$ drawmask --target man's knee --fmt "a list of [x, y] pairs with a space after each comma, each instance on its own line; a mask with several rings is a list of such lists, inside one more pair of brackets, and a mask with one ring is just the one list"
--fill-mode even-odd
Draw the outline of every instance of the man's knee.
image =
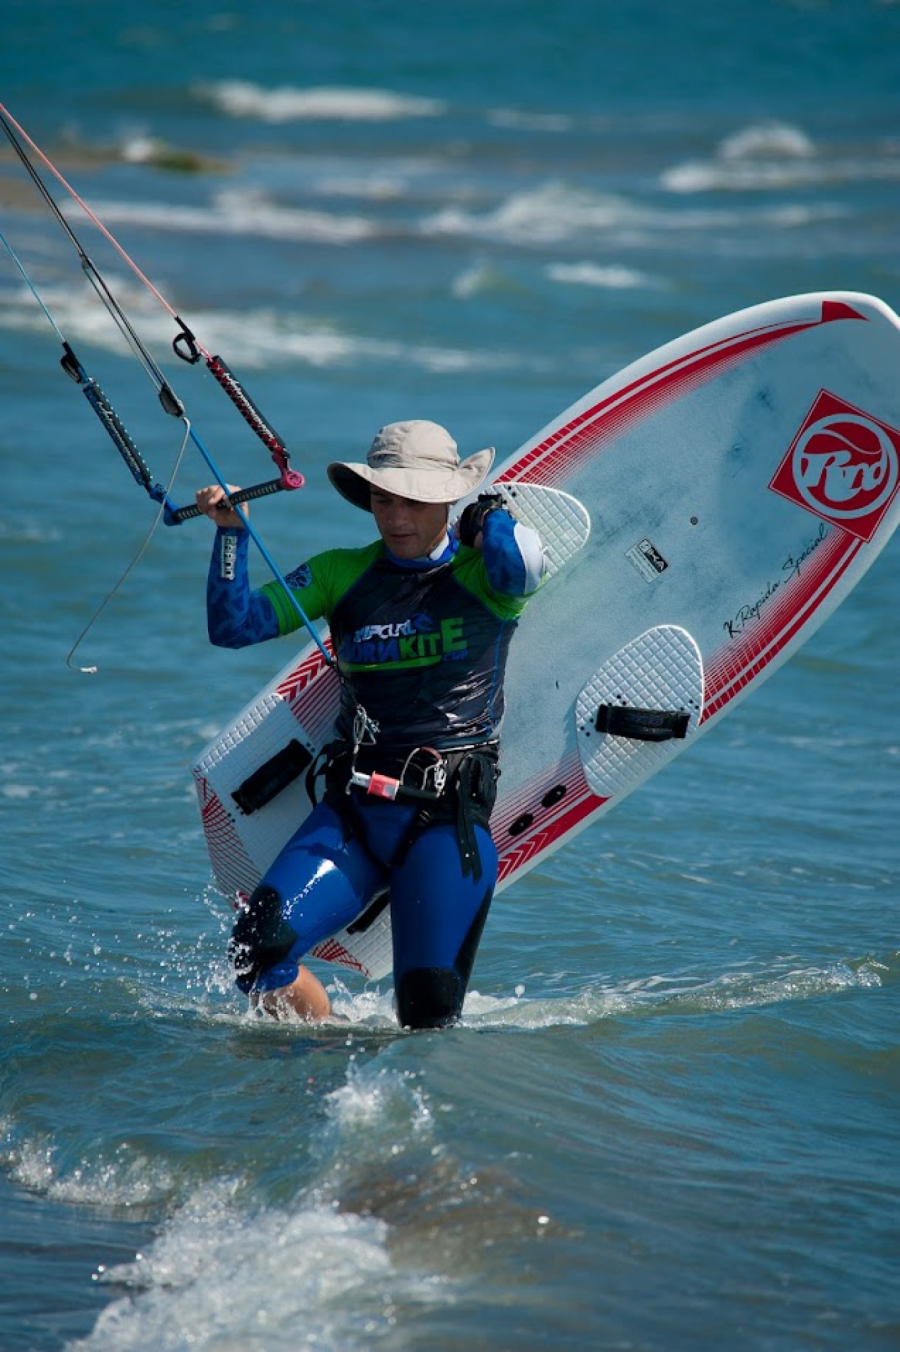
[[261, 973], [286, 957], [297, 940], [297, 935], [282, 916], [282, 899], [280, 893], [272, 887], [261, 885], [255, 889], [246, 906], [239, 913], [233, 928], [229, 948], [229, 956], [235, 969], [237, 986], [245, 992], [250, 990]]
[[491, 902], [492, 892], [490, 888], [484, 893], [482, 901], [456, 954], [452, 966], [409, 967], [397, 977], [395, 989], [397, 1015], [401, 1026], [412, 1028], [441, 1028], [457, 1022], [460, 1018], [476, 953]]
[[407, 971], [397, 984], [396, 993], [397, 1016], [401, 1026], [416, 1029], [441, 1028], [457, 1022], [461, 1016], [465, 987], [458, 971], [453, 968], [420, 968]]

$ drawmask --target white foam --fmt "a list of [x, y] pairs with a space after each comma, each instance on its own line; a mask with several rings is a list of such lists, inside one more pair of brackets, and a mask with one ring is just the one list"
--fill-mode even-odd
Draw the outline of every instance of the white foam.
[[469, 991], [464, 1010], [465, 1027], [499, 1027], [524, 1031], [562, 1026], [585, 1026], [608, 1018], [652, 1008], [667, 1011], [698, 1011], [755, 1008], [791, 1000], [804, 1000], [850, 988], [867, 989], [882, 985], [877, 963], [866, 961], [855, 963], [838, 962], [827, 966], [801, 965], [786, 960], [769, 971], [731, 970], [710, 977], [653, 975], [611, 985], [599, 984], [570, 996], [528, 997], [520, 986], [513, 997], [492, 997]]
[[153, 228], [162, 231], [256, 237], [299, 242], [328, 243], [342, 245], [374, 237], [381, 231], [377, 224], [365, 217], [283, 206], [261, 194], [245, 191], [220, 191], [208, 206], [178, 206], [162, 202], [131, 203], [118, 201], [101, 202], [95, 206], [96, 214], [107, 224], [126, 224]]
[[820, 169], [794, 162], [757, 162], [715, 160], [706, 162], [701, 161], [687, 162], [665, 171], [661, 176], [661, 185], [670, 192], [685, 194], [722, 190], [757, 190], [792, 187], [821, 181], [823, 175]]
[[[652, 1008], [659, 1011], [755, 1008], [790, 1000], [802, 1000], [849, 988], [870, 988], [882, 985], [877, 962], [838, 962], [827, 966], [805, 965], [786, 959], [765, 971], [741, 965], [717, 974], [652, 975], [611, 983], [600, 982], [570, 994], [534, 995], [519, 984], [512, 995], [489, 995], [470, 988], [465, 1001], [460, 1029], [499, 1028], [522, 1032], [555, 1027], [583, 1026]], [[331, 1125], [341, 1133], [364, 1129], [392, 1139], [431, 1128], [431, 1116], [414, 1075], [378, 1065], [357, 1067], [351, 1054], [346, 1083], [326, 1097]], [[388, 1040], [409, 1035], [397, 1027], [391, 982], [353, 994], [338, 977], [328, 984], [335, 1016], [318, 1029], [326, 1041], [345, 1034], [351, 1047], [354, 1036], [363, 1030], [369, 1035], [384, 1034]], [[230, 973], [223, 961], [212, 981], [206, 960], [197, 967], [207, 973], [196, 981], [202, 993], [229, 994]], [[254, 1016], [232, 1002], [221, 1008], [205, 1008], [205, 1018], [240, 1026]], [[30, 1166], [39, 1172], [42, 1167], [39, 1155], [30, 1155]], [[310, 1036], [309, 1025], [297, 1023], [304, 1037]], [[154, 989], [152, 1003], [159, 1005], [159, 991]], [[180, 999], [172, 1007], [186, 1007]]]
[[96, 1280], [130, 1287], [135, 1294], [115, 1301], [102, 1312], [91, 1334], [77, 1347], [94, 1352], [124, 1352], [151, 1347], [240, 1348], [247, 1352], [277, 1352], [281, 1348], [363, 1349], [389, 1330], [394, 1302], [401, 1296], [415, 1301], [418, 1291], [433, 1293], [427, 1278], [405, 1278], [396, 1272], [386, 1247], [387, 1226], [377, 1219], [342, 1213], [331, 1207], [305, 1206], [247, 1214], [234, 1200], [232, 1187], [221, 1185], [202, 1190], [172, 1219], [148, 1251], [133, 1262], [97, 1272]]
[[879, 987], [883, 982], [871, 963], [863, 963], [855, 967], [842, 962], [824, 967], [791, 967], [771, 975], [728, 973], [695, 989], [680, 993], [677, 1000], [703, 1009], [731, 1009], [754, 1008], [790, 1000], [803, 1000], [850, 988]]
[[125, 136], [121, 146], [121, 155], [126, 162], [134, 164], [152, 163], [153, 159], [163, 147], [163, 143], [156, 138], [144, 132], [136, 132]]
[[3, 797], [9, 799], [27, 799], [38, 796], [42, 791], [41, 785], [35, 784], [30, 785], [17, 783], [5, 782], [0, 791]]
[[[190, 316], [191, 327], [208, 349], [222, 351], [233, 368], [264, 369], [301, 362], [315, 368], [350, 367], [362, 363], [398, 363], [436, 373], [522, 369], [522, 359], [517, 352], [445, 347], [432, 344], [405, 343], [346, 332], [324, 320], [297, 313], [285, 315], [266, 309], [252, 311], [195, 311]], [[44, 287], [43, 295], [64, 333], [75, 346], [81, 340], [122, 355], [125, 349], [121, 334], [88, 284]], [[108, 273], [107, 282], [146, 343], [167, 351], [175, 332], [171, 318], [143, 288], [132, 287], [127, 279]], [[14, 302], [0, 306], [0, 328], [45, 332], [46, 320], [30, 297], [24, 294]], [[189, 400], [189, 389], [180, 379], [176, 391]]]
[[367, 173], [337, 172], [322, 175], [311, 185], [314, 192], [320, 196], [358, 198], [382, 202], [399, 200], [404, 197], [408, 184], [405, 174], [384, 170]]
[[453, 295], [460, 299], [467, 299], [492, 289], [495, 284], [498, 275], [496, 270], [483, 263], [478, 263], [466, 269], [455, 277], [452, 284]]
[[436, 116], [444, 112], [445, 104], [439, 100], [404, 95], [388, 90], [348, 87], [313, 87], [304, 89], [288, 86], [267, 89], [249, 81], [231, 80], [197, 86], [197, 94], [230, 116], [255, 118], [272, 124], [303, 120], [385, 121]]
[[549, 265], [545, 273], [551, 280], [566, 284], [595, 287], [605, 289], [625, 289], [656, 288], [665, 285], [662, 281], [640, 271], [621, 265], [601, 265], [586, 261], [575, 263], [558, 263]]
[[320, 1170], [314, 1192], [304, 1191], [287, 1207], [250, 1203], [245, 1182], [237, 1177], [200, 1186], [177, 1210], [148, 1249], [132, 1261], [96, 1272], [95, 1281], [131, 1289], [130, 1297], [116, 1300], [101, 1314], [90, 1336], [77, 1347], [99, 1352], [187, 1345], [197, 1349], [275, 1349], [314, 1346], [318, 1349], [366, 1349], [390, 1329], [396, 1304], [444, 1303], [453, 1298], [453, 1284], [417, 1263], [413, 1272], [396, 1265], [389, 1244], [390, 1227], [383, 1219], [340, 1207], [341, 1188], [359, 1164], [389, 1156], [397, 1141], [403, 1147], [423, 1138], [430, 1157], [431, 1116], [416, 1073], [398, 1071], [375, 1062], [359, 1067], [351, 1054], [345, 1085], [327, 1095], [324, 1135], [319, 1142]]
[[[58, 527], [44, 522], [14, 517], [0, 520], [0, 541], [7, 545], [56, 543], [63, 538], [63, 533]], [[2, 315], [0, 315], [0, 324], [2, 324]]]
[[218, 312], [194, 316], [196, 332], [215, 335], [214, 345], [227, 352], [231, 364], [261, 368], [301, 361], [316, 367], [350, 366], [361, 363], [398, 363], [439, 373], [513, 369], [522, 369], [522, 359], [514, 352], [462, 349], [415, 343], [408, 344], [345, 332], [320, 320], [308, 319], [301, 315], [283, 317], [266, 310], [247, 313]]
[[491, 211], [479, 213], [457, 206], [450, 206], [424, 219], [420, 227], [425, 234], [474, 236], [514, 243], [556, 243], [583, 231], [605, 230], [636, 220], [640, 214], [625, 199], [571, 187], [558, 182], [549, 182], [529, 190], [512, 194]]
[[816, 148], [811, 138], [799, 128], [788, 124], [769, 122], [760, 124], [754, 124], [729, 135], [719, 144], [718, 155], [725, 160], [737, 160], [766, 158], [807, 159], [815, 156]]
[[803, 129], [775, 121], [749, 125], [729, 135], [719, 143], [710, 159], [688, 161], [671, 167], [661, 175], [661, 185], [672, 193], [687, 194], [714, 191], [755, 191], [815, 186], [884, 179], [893, 181], [900, 177], [900, 162], [887, 146], [883, 155], [852, 158], [820, 150]]
[[530, 190], [512, 194], [489, 211], [477, 212], [454, 204], [424, 218], [419, 226], [423, 234], [468, 237], [508, 245], [540, 247], [601, 239], [606, 247], [653, 243], [660, 234], [680, 230], [726, 229], [746, 223], [745, 213], [719, 208], [684, 210], [657, 207], [614, 194], [599, 193], [550, 180]]
[[334, 1013], [337, 1018], [348, 1022], [357, 1027], [384, 1028], [396, 1032], [397, 1026], [394, 1010], [392, 993], [390, 989], [385, 990], [370, 988], [356, 994], [351, 993], [337, 977], [328, 986]]
[[62, 1173], [57, 1164], [58, 1151], [54, 1142], [48, 1138], [36, 1138], [18, 1142], [11, 1127], [7, 1124], [7, 1140], [3, 1153], [3, 1161], [11, 1177], [24, 1188], [44, 1195], [55, 1201], [94, 1206], [133, 1208], [138, 1205], [166, 1200], [171, 1194], [173, 1179], [167, 1167], [124, 1144], [117, 1147], [112, 1156], [85, 1160]]
[[635, 1000], [631, 992], [614, 987], [595, 987], [571, 996], [559, 997], [527, 997], [523, 994], [506, 997], [485, 996], [474, 990], [468, 993], [464, 1010], [464, 1025], [474, 1028], [486, 1027], [525, 1031], [559, 1027], [586, 1026], [634, 1008]]
[[[326, 1106], [333, 1124], [341, 1133], [344, 1146], [346, 1134], [362, 1130], [370, 1136], [374, 1133], [391, 1140], [429, 1134], [433, 1127], [432, 1115], [414, 1072], [404, 1072], [375, 1063], [361, 1066], [351, 1062], [344, 1085], [326, 1095]], [[396, 1021], [392, 1018], [393, 1030], [397, 1031]]]
[[[91, 285], [78, 274], [74, 282], [45, 282], [41, 289], [42, 298], [67, 337], [74, 342], [79, 338], [91, 340], [102, 346], [121, 352], [124, 344], [118, 329]], [[154, 328], [167, 342], [171, 340], [171, 320], [166, 321], [164, 313], [141, 286], [132, 285], [132, 278], [108, 271], [106, 280], [117, 299], [132, 318], [137, 316], [137, 326], [143, 333]], [[10, 298], [0, 296], [0, 327], [51, 333], [47, 320], [28, 291], [24, 290]]]

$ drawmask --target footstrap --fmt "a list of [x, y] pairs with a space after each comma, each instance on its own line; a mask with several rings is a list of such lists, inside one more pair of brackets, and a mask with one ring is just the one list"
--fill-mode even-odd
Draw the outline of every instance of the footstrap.
[[612, 735], [641, 741], [658, 742], [686, 737], [691, 714], [685, 711], [659, 710], [617, 705], [601, 704], [598, 708], [594, 725], [598, 731]]

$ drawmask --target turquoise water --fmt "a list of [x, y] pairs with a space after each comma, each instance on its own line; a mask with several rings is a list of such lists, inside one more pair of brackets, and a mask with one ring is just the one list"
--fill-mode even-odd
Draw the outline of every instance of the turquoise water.
[[[0, 957], [0, 1348], [7, 1352], [53, 1349], [639, 1349], [654, 1352], [896, 1348], [898, 1341], [898, 836], [893, 821], [898, 762], [896, 541], [803, 652], [687, 755], [497, 901], [478, 957], [463, 1027], [440, 1034], [399, 1035], [388, 991], [327, 970], [342, 1023], [313, 1031], [253, 1022], [231, 988], [224, 952], [231, 911], [214, 890], [188, 770], [199, 749], [285, 660], [285, 650], [213, 651], [205, 640], [206, 523], [159, 530], [71, 659], [66, 654], [143, 544], [154, 517], [75, 388], [59, 374], [57, 337], [0, 253], [0, 456], [3, 468], [3, 948]], [[703, 5], [564, 3], [212, 7], [31, 4], [6, 4], [0, 99], [50, 153], [197, 334], [241, 374], [309, 480], [302, 493], [260, 505], [253, 517], [283, 567], [336, 540], [362, 540], [363, 522], [325, 485], [326, 462], [362, 449], [381, 422], [417, 415], [448, 423], [466, 451], [494, 441], [501, 457], [607, 374], [701, 322], [773, 296], [829, 287], [873, 292], [900, 309], [900, 8], [878, 3]], [[173, 468], [181, 440], [17, 164], [0, 146], [0, 227], [20, 253], [85, 365], [101, 382], [161, 479]], [[208, 378], [171, 357], [172, 321], [89, 226], [77, 228], [231, 481], [268, 477], [268, 460]], [[189, 446], [174, 493], [181, 501], [208, 475]]]

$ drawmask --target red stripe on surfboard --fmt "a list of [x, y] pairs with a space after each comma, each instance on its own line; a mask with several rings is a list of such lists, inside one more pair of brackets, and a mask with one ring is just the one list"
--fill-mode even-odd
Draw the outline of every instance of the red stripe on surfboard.
[[[841, 580], [861, 547], [860, 542], [844, 532], [835, 532], [834, 540], [823, 543], [821, 556], [796, 579], [797, 585], [785, 589], [785, 595], [772, 609], [765, 623], [756, 626], [737, 656], [733, 645], [714, 655], [706, 669], [706, 689], [701, 723], [720, 711], [791, 641], [807, 619], [812, 608], [820, 604]], [[500, 858], [499, 881], [504, 880], [564, 838], [610, 800], [590, 793], [583, 776], [579, 775], [584, 793], [557, 817], [550, 811], [545, 815], [553, 820], [542, 822], [537, 814], [526, 835], [497, 848]], [[491, 823], [495, 841], [519, 815], [527, 811], [534, 796], [526, 790], [504, 806], [502, 819]], [[574, 769], [568, 757], [559, 767], [558, 782], [569, 782]]]
[[556, 482], [564, 473], [567, 477], [605, 442], [610, 442], [649, 410], [668, 404], [684, 390], [700, 386], [730, 366], [737, 364], [761, 349], [826, 323], [848, 318], [865, 319], [843, 303], [825, 302], [819, 319], [770, 326], [735, 336], [668, 363], [584, 411], [523, 455], [515, 464], [499, 476], [497, 482], [516, 481], [548, 485]]
[[[314, 740], [327, 730], [333, 722], [339, 707], [339, 688], [331, 670], [317, 650], [301, 661], [276, 687], [276, 694], [285, 700], [291, 712], [307, 733]], [[331, 652], [330, 640], [325, 638], [326, 645]]]
[[330, 682], [323, 682], [323, 689], [313, 691], [310, 696], [298, 703], [290, 705], [290, 710], [309, 739], [316, 741], [330, 730], [336, 718], [339, 707], [339, 701]]
[[310, 950], [310, 955], [321, 960], [339, 964], [366, 976], [368, 972], [365, 966], [353, 956], [349, 952], [340, 942], [333, 938], [329, 938], [318, 944]]
[[[297, 664], [291, 671], [276, 687], [276, 692], [292, 705], [299, 700], [303, 693], [319, 680], [328, 671], [321, 653], [316, 650]], [[330, 649], [330, 642], [326, 640], [326, 646]]]
[[219, 797], [203, 776], [197, 775], [196, 780], [203, 826], [217, 883], [224, 894], [232, 896], [241, 891], [250, 892], [259, 880], [259, 873], [249, 857], [239, 836], [232, 818]]
[[795, 579], [799, 585], [787, 588], [781, 600], [773, 605], [768, 615], [751, 629], [737, 650], [732, 645], [713, 655], [705, 669], [705, 695], [701, 722], [705, 722], [719, 711], [761, 671], [780, 654], [806, 622], [812, 609], [817, 608], [841, 580], [861, 548], [861, 542], [844, 532], [837, 531], [831, 546], [812, 567]]
[[[532, 819], [527, 829], [531, 833], [566, 810], [576, 796], [589, 791], [581, 759], [577, 747], [572, 747], [557, 764], [554, 770], [541, 781], [541, 789], [534, 781], [521, 786], [513, 797], [500, 796], [491, 817], [491, 829], [499, 853], [509, 842], [509, 832], [512, 825], [527, 815]], [[565, 786], [565, 796], [545, 806], [542, 799], [560, 785]]]
[[572, 803], [566, 811], [545, 827], [520, 838], [506, 848], [500, 857], [498, 871], [498, 882], [502, 882], [513, 873], [567, 835], [604, 805], [608, 800], [588, 792], [584, 797]]

